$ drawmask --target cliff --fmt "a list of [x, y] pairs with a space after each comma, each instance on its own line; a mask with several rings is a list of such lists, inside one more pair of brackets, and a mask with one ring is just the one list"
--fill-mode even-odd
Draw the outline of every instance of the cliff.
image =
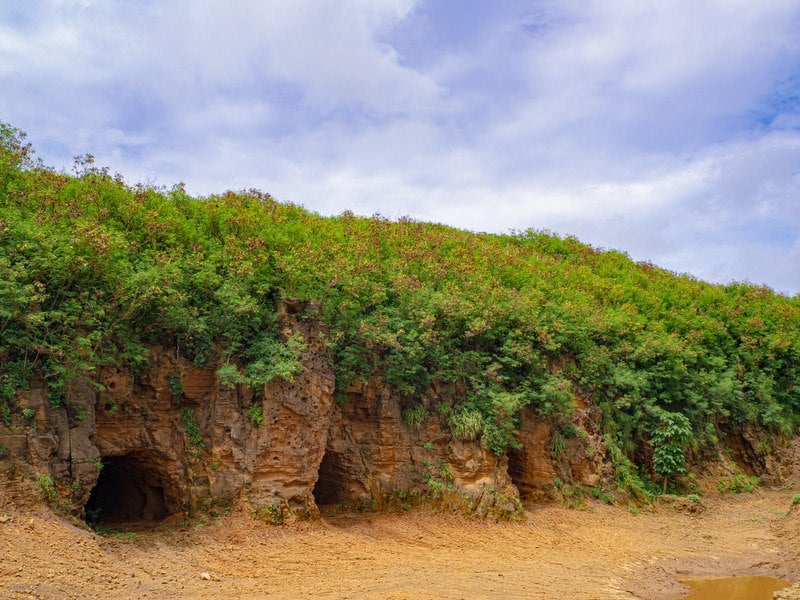
[[[605, 499], [615, 488], [614, 463], [601, 433], [601, 413], [589, 402], [579, 399], [570, 423], [557, 423], [528, 409], [522, 410], [516, 448], [500, 456], [486, 449], [479, 439], [456, 439], [446, 422], [463, 391], [454, 386], [431, 386], [420, 399], [417, 419], [409, 419], [403, 398], [377, 377], [349, 387], [340, 403], [334, 399], [335, 377], [325, 348], [326, 328], [312, 316], [315, 308], [287, 302], [281, 306], [280, 328], [284, 338], [300, 334], [305, 343], [300, 372], [290, 380], [276, 380], [258, 388], [222, 385], [213, 366], [198, 368], [170, 350], [153, 345], [147, 365], [136, 374], [131, 369], [107, 368], [98, 373], [99, 387], [80, 380], [69, 385], [66, 406], [52, 407], [43, 384], [35, 383], [17, 398], [13, 425], [0, 431], [0, 447], [4, 448], [2, 474], [6, 491], [25, 503], [39, 492], [60, 509], [93, 523], [156, 522], [168, 516], [227, 507], [240, 503], [268, 522], [317, 517], [320, 507], [379, 509], [389, 506], [404, 507], [423, 501], [439, 508], [507, 519], [520, 512], [521, 502], [561, 499], [574, 503], [590, 492]], [[737, 470], [779, 479], [782, 455], [759, 452], [759, 438], [753, 432], [731, 435], [728, 459]]]
[[[434, 499], [463, 510], [509, 516], [519, 508], [519, 496], [508, 475], [507, 460], [484, 449], [478, 441], [455, 441], [437, 418], [430, 417], [416, 429], [404, 423], [400, 404], [389, 388], [376, 381], [352, 388], [342, 405], [334, 401], [334, 375], [320, 340], [323, 327], [318, 321], [302, 320], [284, 306], [281, 325], [285, 336], [301, 333], [306, 343], [301, 372], [290, 381], [274, 381], [257, 390], [243, 385], [221, 386], [213, 367], [198, 368], [166, 348], [152, 346], [147, 366], [138, 373], [123, 369], [104, 369], [98, 376], [102, 391], [82, 380], [69, 386], [66, 406], [52, 408], [43, 385], [36, 382], [15, 400], [19, 410], [11, 427], [0, 430], [0, 447], [4, 447], [2, 474], [7, 491], [31, 495], [31, 486], [22, 483], [38, 479], [54, 504], [91, 522], [158, 521], [164, 517], [243, 502], [262, 518], [272, 522], [317, 516], [320, 504], [371, 507]], [[431, 405], [443, 397], [433, 388], [424, 400]]]

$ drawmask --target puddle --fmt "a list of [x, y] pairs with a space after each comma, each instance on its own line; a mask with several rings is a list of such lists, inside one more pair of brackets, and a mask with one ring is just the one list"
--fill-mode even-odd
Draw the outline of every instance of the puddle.
[[681, 600], [771, 600], [774, 592], [789, 586], [790, 582], [772, 577], [762, 576], [743, 576], [739, 577], [709, 578], [705, 577], [687, 578], [680, 581], [694, 590], [690, 594]]

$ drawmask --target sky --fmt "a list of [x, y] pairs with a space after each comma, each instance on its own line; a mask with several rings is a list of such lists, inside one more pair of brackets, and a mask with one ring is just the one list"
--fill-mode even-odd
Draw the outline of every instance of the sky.
[[474, 231], [549, 230], [712, 282], [749, 281], [794, 296], [800, 287], [800, 0], [84, 0], [1, 0], [0, 5], [0, 120], [24, 130], [46, 164], [69, 172], [75, 155], [88, 153], [130, 182], [169, 187], [181, 181], [194, 196], [256, 188], [324, 215], [352, 212], [440, 222]]

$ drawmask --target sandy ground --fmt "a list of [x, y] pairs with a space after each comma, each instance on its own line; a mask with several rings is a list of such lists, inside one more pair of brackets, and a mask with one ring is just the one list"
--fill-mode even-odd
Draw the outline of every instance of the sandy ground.
[[326, 517], [319, 521], [272, 528], [245, 515], [231, 515], [206, 523], [164, 523], [154, 530], [125, 535], [98, 535], [42, 510], [24, 511], [11, 506], [0, 507], [0, 599], [210, 598], [427, 599], [491, 598], [658, 599], [678, 598], [689, 592], [677, 580], [690, 575], [772, 575], [797, 580], [800, 576], [796, 545], [800, 540], [800, 519], [784, 517], [794, 492], [783, 490], [703, 498], [704, 511], [694, 514], [681, 507], [661, 506], [634, 515], [626, 508], [593, 504], [581, 510], [552, 506], [531, 508], [524, 522], [497, 524], [417, 511], [397, 514], [355, 514]]

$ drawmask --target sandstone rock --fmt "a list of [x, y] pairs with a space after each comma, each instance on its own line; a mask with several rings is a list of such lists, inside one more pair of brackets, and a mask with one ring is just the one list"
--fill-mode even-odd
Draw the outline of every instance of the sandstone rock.
[[508, 476], [506, 457], [496, 457], [478, 443], [453, 440], [437, 406], [450, 402], [449, 397], [433, 387], [420, 400], [430, 415], [418, 429], [411, 428], [403, 421], [400, 398], [376, 378], [351, 389], [345, 402], [334, 407], [326, 452], [320, 467], [320, 476], [315, 487], [315, 496], [318, 504], [356, 503], [365, 506], [380, 506], [388, 500], [403, 498], [440, 500], [447, 497], [447, 508], [467, 511], [513, 513], [519, 508], [519, 496]]
[[[197, 368], [170, 349], [152, 346], [148, 365], [135, 375], [126, 369], [110, 368], [99, 372], [97, 382], [104, 390], [98, 393], [89, 382], [77, 380], [68, 387], [65, 407], [51, 408], [43, 384], [32, 381], [31, 389], [17, 399], [18, 409], [29, 408], [36, 412], [33, 424], [18, 418], [11, 430], [0, 429], [0, 441], [8, 458], [27, 472], [26, 478], [35, 481], [39, 474], [49, 474], [54, 479], [63, 507], [82, 515], [86, 506], [97, 514], [89, 516], [102, 518], [102, 503], [115, 495], [124, 506], [117, 511], [117, 519], [156, 520], [172, 513], [189, 513], [208, 506], [244, 500], [256, 507], [278, 501], [282, 510], [302, 516], [314, 515], [316, 508], [312, 493], [327, 440], [334, 383], [332, 368], [324, 359], [318, 338], [323, 331], [319, 322], [298, 319], [303, 307], [299, 304], [281, 315], [281, 326], [287, 336], [299, 330], [311, 344], [302, 359], [303, 370], [291, 383], [275, 381], [257, 392], [248, 388], [226, 389], [218, 384], [214, 366]], [[256, 403], [262, 407], [264, 422], [261, 428], [246, 416], [247, 408]], [[199, 437], [193, 439], [187, 433], [187, 417], [193, 420]], [[176, 376], [184, 393], [175, 399]]]
[[518, 439], [522, 447], [509, 452], [509, 474], [524, 500], [533, 501], [559, 498], [563, 486], [577, 486], [585, 488], [603, 487], [614, 477], [606, 458], [606, 449], [599, 426], [599, 417], [586, 402], [577, 402], [577, 408], [570, 422], [556, 425], [550, 420], [539, 415], [531, 408], [523, 409], [520, 419], [520, 430]]
[[[334, 401], [334, 372], [325, 353], [325, 328], [314, 317], [315, 306], [291, 301], [281, 304], [278, 321], [282, 336], [301, 334], [306, 343], [301, 372], [291, 381], [276, 380], [256, 390], [240, 384], [231, 390], [220, 385], [215, 365], [199, 368], [180, 356], [174, 348], [151, 347], [148, 364], [137, 373], [117, 367], [99, 371], [95, 385], [79, 380], [68, 386], [66, 407], [51, 408], [43, 383], [36, 382], [16, 400], [17, 407], [34, 409], [33, 423], [24, 421], [17, 410], [12, 430], [0, 429], [0, 441], [11, 464], [18, 466], [32, 482], [41, 474], [53, 476], [61, 507], [88, 518], [151, 521], [221, 505], [242, 504], [269, 522], [315, 517], [320, 505], [348, 505], [371, 508], [424, 500], [444, 509], [499, 516], [514, 516], [520, 509], [520, 494], [527, 500], [559, 498], [557, 483], [587, 487], [601, 486], [612, 479], [596, 411], [579, 397], [572, 423], [556, 423], [527, 408], [522, 413], [519, 439], [523, 448], [506, 456], [496, 456], [476, 441], [454, 440], [445, 415], [466, 392], [457, 386], [434, 385], [418, 398], [403, 398], [377, 377], [351, 387], [341, 405]], [[421, 403], [429, 416], [416, 429], [405, 423], [402, 410]], [[259, 425], [247, 414], [258, 409], [264, 422]], [[554, 446], [554, 435], [561, 435], [561, 446]]]

